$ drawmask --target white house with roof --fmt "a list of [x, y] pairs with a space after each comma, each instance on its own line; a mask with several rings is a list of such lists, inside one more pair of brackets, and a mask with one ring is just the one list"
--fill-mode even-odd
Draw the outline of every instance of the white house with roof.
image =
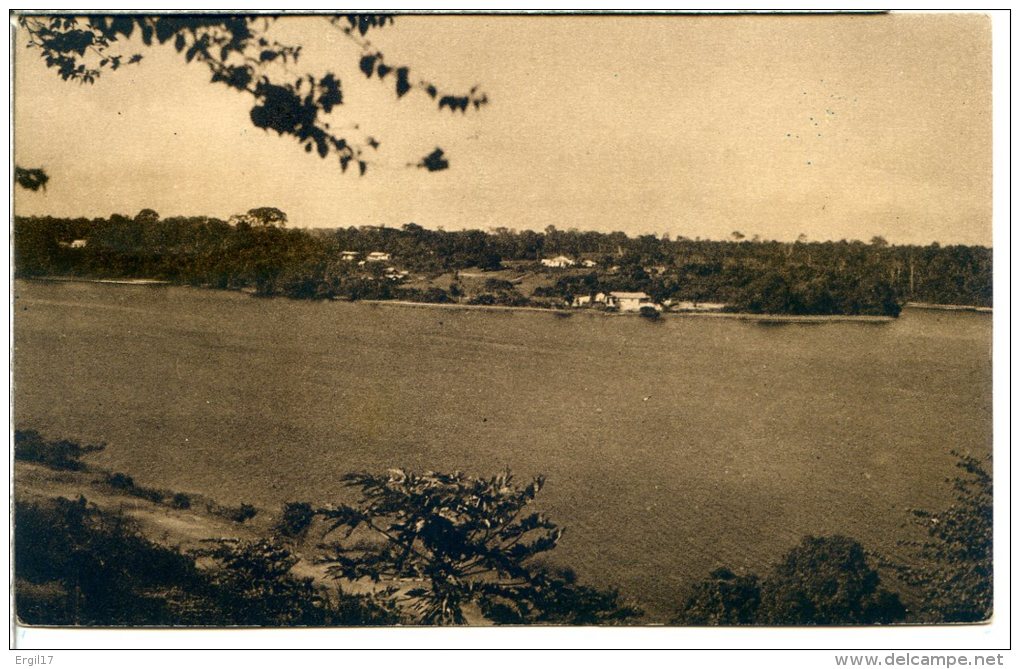
[[544, 258], [541, 260], [541, 264], [546, 267], [559, 268], [565, 268], [575, 266], [575, 261], [568, 257], [561, 255], [553, 258]]
[[661, 306], [653, 302], [649, 295], [643, 292], [630, 292], [614, 291], [609, 293], [607, 301], [608, 306], [617, 308], [621, 312], [638, 312], [644, 307], [648, 307], [653, 308], [657, 311], [661, 311]]
[[391, 260], [391, 254], [389, 253], [378, 251], [370, 252], [366, 257], [366, 262], [387, 262]]
[[340, 254], [340, 260], [347, 262], [352, 262], [356, 260], [359, 255], [357, 251], [342, 251]]

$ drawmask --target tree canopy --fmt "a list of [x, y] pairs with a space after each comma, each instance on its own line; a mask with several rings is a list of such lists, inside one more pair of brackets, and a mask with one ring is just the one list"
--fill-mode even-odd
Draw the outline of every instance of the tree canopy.
[[265, 206], [250, 209], [245, 216], [245, 219], [250, 225], [266, 227], [270, 226], [285, 227], [288, 219], [286, 213], [277, 208]]
[[[223, 220], [205, 216], [148, 219], [115, 214], [106, 219], [15, 217], [15, 267], [18, 277], [57, 275], [103, 278], [146, 278], [304, 298], [389, 299], [440, 302], [463, 297], [462, 286], [410, 284], [416, 275], [431, 283], [444, 273], [475, 267], [484, 270], [512, 269], [500, 279], [511, 279], [525, 271], [540, 273], [541, 282], [529, 292], [517, 284], [485, 283], [486, 296], [466, 296], [505, 305], [561, 305], [577, 297], [612, 291], [644, 291], [656, 301], [720, 302], [740, 312], [806, 314], [897, 314], [903, 301], [992, 306], [992, 249], [980, 247], [889, 246], [881, 248], [857, 242], [743, 242], [673, 239], [589, 231], [444, 231], [408, 224], [402, 229], [369, 226], [328, 230], [302, 230], [275, 208], [255, 208], [278, 211], [267, 220], [248, 220], [252, 211]], [[391, 255], [390, 263], [413, 277], [385, 277], [386, 264], [346, 262], [345, 251], [363, 257], [377, 250]], [[593, 267], [554, 269], [540, 267], [539, 259], [561, 254], [591, 260]], [[75, 240], [85, 240], [87, 246], [71, 247]]]

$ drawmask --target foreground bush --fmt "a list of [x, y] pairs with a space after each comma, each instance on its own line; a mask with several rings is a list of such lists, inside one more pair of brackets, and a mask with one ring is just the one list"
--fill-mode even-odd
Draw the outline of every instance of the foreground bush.
[[208, 574], [211, 609], [216, 611], [220, 624], [255, 626], [271, 625], [278, 626], [382, 625], [399, 623], [400, 619], [392, 605], [377, 604], [371, 597], [354, 597], [337, 592], [337, 599], [345, 599], [342, 604], [332, 598], [310, 578], [294, 576], [290, 571], [299, 559], [273, 540], [239, 541], [221, 540], [213, 542], [213, 548], [195, 551], [192, 555], [214, 559], [218, 566]]
[[294, 538], [301, 537], [305, 535], [314, 517], [315, 513], [311, 504], [306, 502], [287, 502], [284, 507], [281, 519], [277, 524], [277, 531], [284, 536]]
[[120, 472], [106, 475], [105, 481], [108, 486], [122, 493], [147, 500], [156, 504], [161, 504], [170, 493], [166, 491], [140, 486], [135, 483], [132, 477]]
[[776, 565], [763, 580], [753, 574], [738, 576], [728, 569], [715, 570], [709, 579], [691, 586], [672, 622], [678, 625], [857, 625], [886, 624], [902, 620], [907, 612], [897, 596], [880, 586], [880, 576], [857, 541], [838, 535], [823, 537], [807, 536]]
[[350, 474], [342, 482], [361, 491], [359, 503], [319, 509], [316, 513], [328, 522], [330, 531], [341, 536], [326, 548], [330, 551], [323, 559], [334, 578], [356, 582], [408, 583], [404, 588], [385, 591], [384, 596], [403, 602], [415, 623], [434, 625], [466, 623], [465, 611], [472, 610], [496, 623], [545, 623], [586, 624], [628, 621], [642, 614], [639, 609], [621, 604], [618, 594], [579, 586], [570, 573], [553, 573], [534, 558], [555, 548], [563, 531], [540, 512], [524, 513], [544, 484], [541, 476], [524, 486], [517, 486], [509, 472], [487, 479], [471, 477], [458, 472], [451, 474], [428, 472], [419, 474], [393, 469], [386, 475]]
[[857, 625], [888, 624], [904, 618], [906, 612], [898, 597], [880, 586], [880, 576], [858, 541], [837, 535], [825, 537], [806, 537], [776, 565], [762, 583], [762, 594], [756, 622], [772, 625]]
[[121, 514], [105, 514], [81, 497], [75, 501], [59, 498], [45, 504], [17, 504], [15, 508], [15, 596], [17, 615], [23, 624], [105, 626], [128, 625], [241, 625], [264, 626], [305, 625], [325, 626], [394, 624], [401, 621], [392, 606], [369, 597], [328, 591], [290, 573], [297, 559], [274, 542], [215, 542], [210, 548], [186, 554], [154, 543], [142, 536]]
[[679, 612], [674, 620], [674, 624], [703, 626], [724, 625], [748, 625], [755, 624], [761, 599], [761, 587], [757, 574], [738, 575], [726, 568], [719, 568], [712, 572], [708, 579], [690, 586]]
[[221, 505], [213, 501], [206, 502], [206, 509], [209, 513], [220, 516], [237, 523], [244, 523], [257, 515], [258, 509], [252, 505], [247, 503], [243, 503], [237, 507], [233, 507]]
[[16, 430], [14, 436], [15, 459], [23, 461], [36, 462], [55, 469], [79, 471], [85, 469], [85, 465], [81, 462], [81, 458], [87, 454], [101, 451], [105, 449], [105, 445], [83, 445], [66, 440], [46, 441], [36, 430]]
[[59, 498], [48, 504], [16, 504], [14, 541], [16, 610], [23, 623], [43, 625], [162, 625], [196, 622], [179, 614], [189, 610], [204, 611], [205, 606], [188, 606], [187, 600], [202, 599], [203, 579], [191, 559], [171, 549], [153, 544], [131, 529], [123, 517], [105, 515], [82, 497], [75, 501]]
[[[537, 567], [533, 573], [533, 582], [525, 597], [519, 597], [521, 593], [510, 590], [502, 596], [497, 595], [481, 600], [481, 613], [493, 623], [518, 625], [527, 624], [596, 625], [625, 624], [643, 616], [643, 610], [631, 603], [625, 602], [616, 589], [602, 590], [578, 584], [573, 570], [562, 568], [551, 568]], [[506, 594], [515, 594], [518, 598], [511, 598]]]
[[920, 622], [978, 622], [987, 620], [992, 616], [993, 598], [993, 515], [992, 478], [986, 467], [991, 458], [982, 459], [954, 452], [957, 459], [957, 466], [963, 473], [954, 479], [955, 502], [940, 512], [913, 510], [913, 520], [927, 533], [926, 541], [911, 544], [918, 550], [917, 564], [897, 566], [901, 578], [921, 592]]

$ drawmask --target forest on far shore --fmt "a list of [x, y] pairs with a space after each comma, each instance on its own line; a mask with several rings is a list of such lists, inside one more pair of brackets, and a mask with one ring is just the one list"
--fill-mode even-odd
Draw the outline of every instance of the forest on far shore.
[[[17, 277], [60, 276], [91, 278], [143, 278], [306, 299], [399, 299], [416, 301], [559, 307], [579, 296], [611, 291], [641, 291], [660, 303], [666, 300], [723, 303], [728, 311], [806, 315], [897, 315], [906, 301], [991, 307], [992, 303], [992, 249], [979, 246], [891, 245], [879, 236], [869, 241], [784, 242], [749, 239], [734, 231], [732, 240], [720, 241], [547, 228], [542, 232], [509, 229], [448, 231], [427, 229], [411, 222], [400, 228], [368, 226], [332, 229], [288, 229], [286, 213], [271, 207], [260, 207], [226, 221], [205, 216], [163, 218], [149, 208], [132, 217], [115, 214], [107, 218], [15, 217], [14, 256]], [[466, 290], [458, 281], [458, 272], [471, 270], [540, 275], [539, 285], [496, 279]], [[540, 260], [564, 255], [579, 264], [566, 269], [543, 267]], [[358, 263], [372, 252], [390, 254], [385, 262]]]

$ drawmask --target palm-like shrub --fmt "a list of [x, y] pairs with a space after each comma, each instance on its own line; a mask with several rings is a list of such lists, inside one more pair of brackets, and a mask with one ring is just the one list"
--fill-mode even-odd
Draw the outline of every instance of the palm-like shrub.
[[342, 482], [361, 491], [357, 504], [321, 508], [317, 513], [327, 519], [329, 531], [340, 537], [326, 546], [328, 554], [323, 557], [330, 574], [339, 579], [401, 585], [388, 587], [387, 594], [407, 608], [416, 622], [432, 625], [466, 623], [465, 611], [470, 609], [496, 622], [558, 622], [578, 624], [624, 620], [640, 614], [637, 609], [621, 606], [617, 594], [579, 587], [574, 580], [554, 573], [533, 558], [556, 547], [563, 531], [540, 512], [525, 512], [545, 483], [541, 476], [522, 486], [516, 485], [509, 471], [490, 478], [475, 478], [459, 472], [416, 474], [399, 469], [380, 475], [364, 473], [346, 475]]

